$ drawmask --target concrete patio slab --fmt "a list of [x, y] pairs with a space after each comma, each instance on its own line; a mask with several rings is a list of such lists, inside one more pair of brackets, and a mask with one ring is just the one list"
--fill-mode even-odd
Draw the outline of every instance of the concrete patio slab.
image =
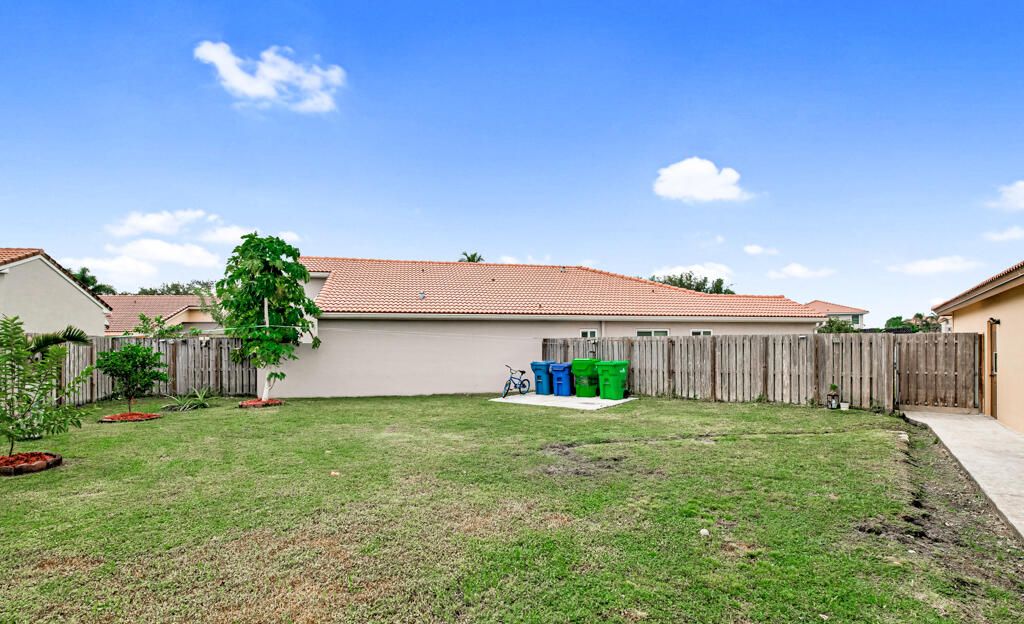
[[1007, 523], [1024, 539], [1024, 533], [1024, 466], [1024, 435], [1008, 429], [996, 420], [981, 414], [964, 414], [912, 411], [904, 413], [910, 421], [930, 428], [975, 482]]
[[635, 400], [635, 397], [616, 400], [570, 396], [540, 395], [533, 393], [529, 393], [525, 395], [510, 395], [505, 398], [495, 398], [490, 400], [495, 402], [519, 404], [537, 406], [556, 407], [592, 411], [614, 406]]

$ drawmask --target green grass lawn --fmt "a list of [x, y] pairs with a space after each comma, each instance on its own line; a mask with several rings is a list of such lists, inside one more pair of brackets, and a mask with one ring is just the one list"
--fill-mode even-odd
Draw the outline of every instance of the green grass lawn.
[[0, 480], [0, 557], [5, 573], [0, 589], [0, 621], [173, 621], [762, 622], [1024, 622], [1024, 552], [928, 433], [895, 417], [797, 407], [645, 399], [596, 413], [491, 403], [482, 397], [292, 400], [279, 409], [239, 410], [226, 398], [205, 411], [174, 413], [148, 423], [95, 424], [96, 417], [124, 409], [109, 403], [93, 406], [83, 429], [16, 448], [61, 452], [66, 463], [54, 471]]

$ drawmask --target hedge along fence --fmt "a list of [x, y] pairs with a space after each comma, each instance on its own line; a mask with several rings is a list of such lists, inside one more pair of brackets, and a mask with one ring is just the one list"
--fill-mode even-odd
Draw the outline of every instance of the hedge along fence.
[[596, 357], [602, 359], [630, 359], [629, 387], [632, 394], [736, 402], [763, 400], [791, 404], [823, 403], [832, 383], [838, 386], [841, 400], [859, 408], [882, 408], [891, 412], [897, 405], [978, 408], [979, 400], [980, 335], [974, 334], [919, 334], [905, 335], [852, 333], [811, 335], [747, 335], [615, 338], [543, 339], [543, 359], [565, 361], [580, 357]]
[[[220, 395], [255, 395], [257, 388], [257, 370], [247, 361], [235, 363], [230, 354], [241, 345], [240, 339], [220, 337], [186, 337], [170, 339], [151, 339], [128, 337], [93, 337], [90, 345], [68, 345], [68, 353], [64, 367], [64, 378], [71, 379], [87, 367], [96, 363], [99, 352], [118, 350], [123, 344], [140, 344], [148, 346], [161, 353], [163, 362], [167, 364], [168, 382], [156, 384], [154, 394], [184, 394], [196, 389], [207, 388]], [[113, 380], [95, 369], [88, 380], [70, 399], [78, 406], [109, 397], [113, 391]]]

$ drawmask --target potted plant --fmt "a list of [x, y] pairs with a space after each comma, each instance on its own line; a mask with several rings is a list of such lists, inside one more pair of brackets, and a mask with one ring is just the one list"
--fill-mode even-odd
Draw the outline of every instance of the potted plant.
[[133, 412], [133, 404], [135, 399], [148, 393], [157, 382], [168, 382], [168, 375], [162, 370], [168, 367], [161, 360], [161, 354], [148, 347], [137, 344], [126, 344], [118, 350], [100, 353], [97, 362], [96, 367], [114, 380], [114, 394], [125, 399], [128, 404], [128, 412], [106, 416], [99, 421], [104, 423], [115, 422], [133, 422], [159, 418], [158, 414]]
[[833, 383], [829, 388], [829, 392], [826, 397], [826, 405], [828, 409], [834, 410], [840, 408], [840, 398], [837, 385]]

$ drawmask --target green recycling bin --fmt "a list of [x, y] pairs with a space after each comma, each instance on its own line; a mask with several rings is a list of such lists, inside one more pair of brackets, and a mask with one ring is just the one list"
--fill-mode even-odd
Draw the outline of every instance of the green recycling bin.
[[600, 396], [605, 399], [616, 400], [624, 399], [627, 384], [627, 380], [630, 362], [627, 360], [613, 360], [611, 361], [601, 361], [596, 364], [599, 378]]
[[575, 379], [576, 395], [580, 397], [594, 397], [598, 396], [599, 386], [599, 379], [596, 367], [599, 360], [595, 358], [577, 358], [572, 361], [571, 369]]

